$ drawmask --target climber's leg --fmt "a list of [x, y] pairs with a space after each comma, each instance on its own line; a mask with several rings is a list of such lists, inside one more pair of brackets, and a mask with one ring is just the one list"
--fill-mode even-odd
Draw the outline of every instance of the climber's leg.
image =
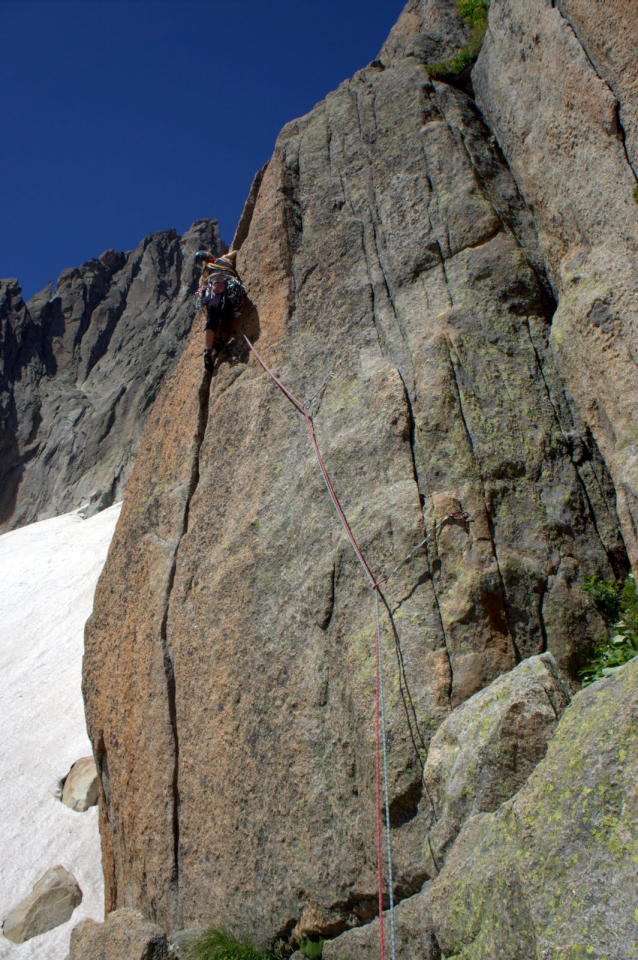
[[205, 368], [212, 373], [214, 367], [214, 363], [217, 353], [215, 346], [219, 338], [220, 328], [220, 313], [218, 307], [209, 307], [207, 311], [207, 318], [204, 333], [204, 362]]

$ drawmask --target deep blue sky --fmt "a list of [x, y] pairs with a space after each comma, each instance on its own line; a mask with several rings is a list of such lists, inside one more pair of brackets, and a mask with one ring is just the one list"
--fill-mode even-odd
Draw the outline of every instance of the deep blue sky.
[[230, 242], [254, 173], [270, 156], [278, 131], [288, 121], [307, 112], [342, 81], [373, 60], [404, 5], [404, 0], [187, 0], [0, 0], [0, 114], [3, 132], [0, 154], [0, 277], [18, 276], [26, 299], [57, 278], [61, 270], [100, 255], [107, 247], [132, 250], [147, 233], [174, 227], [181, 234], [195, 220], [214, 215], [219, 221], [222, 238]]

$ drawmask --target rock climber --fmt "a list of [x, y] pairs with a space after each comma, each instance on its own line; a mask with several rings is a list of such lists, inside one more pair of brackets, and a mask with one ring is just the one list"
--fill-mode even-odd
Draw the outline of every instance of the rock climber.
[[204, 307], [206, 311], [206, 321], [204, 333], [204, 366], [209, 372], [213, 371], [223, 329], [239, 311], [245, 292], [235, 265], [238, 250], [232, 250], [220, 257], [216, 257], [207, 251], [201, 251], [195, 254], [195, 260], [202, 263], [202, 270], [198, 293], [198, 307]]

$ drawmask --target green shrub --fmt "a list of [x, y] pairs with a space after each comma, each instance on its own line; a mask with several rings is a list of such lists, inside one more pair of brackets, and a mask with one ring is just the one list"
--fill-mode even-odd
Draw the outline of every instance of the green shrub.
[[427, 70], [430, 76], [436, 79], [447, 81], [453, 80], [474, 64], [477, 58], [481, 48], [488, 24], [486, 4], [485, 0], [457, 0], [457, 8], [459, 13], [468, 24], [471, 32], [468, 42], [449, 60], [428, 65]]
[[609, 675], [638, 654], [638, 594], [634, 577], [630, 574], [623, 583], [608, 583], [597, 577], [586, 578], [585, 588], [592, 596], [596, 605], [608, 624], [608, 635], [602, 643], [589, 650], [590, 663], [579, 673], [584, 686]]
[[617, 620], [620, 612], [621, 596], [624, 584], [619, 581], [610, 583], [597, 576], [585, 577], [584, 590], [590, 594], [597, 608], [607, 623], [610, 624]]
[[633, 192], [633, 197], [636, 203], [638, 203], [638, 184], [634, 187]]
[[317, 940], [313, 940], [309, 938], [305, 938], [300, 941], [299, 950], [309, 960], [318, 960], [322, 957], [323, 945], [325, 942], [325, 938], [320, 938]]
[[487, 24], [487, 15], [486, 0], [457, 0], [457, 8], [460, 15], [471, 27], [477, 27], [482, 28], [484, 34]]
[[274, 955], [268, 951], [258, 951], [250, 942], [238, 940], [226, 931], [213, 928], [210, 928], [198, 937], [190, 942], [188, 946], [188, 960], [275, 960]]

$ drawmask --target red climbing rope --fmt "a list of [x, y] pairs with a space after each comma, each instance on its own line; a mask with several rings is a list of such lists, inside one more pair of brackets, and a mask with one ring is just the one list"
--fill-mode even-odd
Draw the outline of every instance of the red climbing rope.
[[288, 390], [268, 367], [258, 353], [246, 335], [242, 334], [249, 348], [262, 368], [268, 375], [297, 410], [305, 419], [308, 427], [315, 452], [320, 465], [324, 481], [341, 522], [353, 548], [373, 588], [376, 589], [384, 580], [377, 582], [370, 569], [356, 541], [332, 484], [321, 455], [314, 431], [312, 420], [305, 406]]
[[381, 779], [380, 742], [383, 746], [383, 756], [388, 875], [391, 952], [392, 960], [396, 960], [393, 901], [392, 858], [391, 851], [386, 742], [379, 614], [379, 598], [382, 585], [388, 582], [438, 531], [447, 521], [460, 522], [466, 525], [472, 522], [471, 517], [461, 509], [450, 512], [437, 523], [432, 531], [397, 565], [389, 572], [377, 580], [373, 575], [353, 534], [328, 474], [319, 449], [311, 417], [304, 403], [300, 402], [279, 380], [262, 359], [246, 335], [242, 332], [243, 337], [252, 353], [264, 371], [306, 421], [325, 484], [341, 523], [375, 594], [376, 616], [376, 690], [375, 717], [375, 765], [376, 799], [377, 864], [380, 947], [381, 960], [385, 960], [382, 881], [383, 875], [381, 836]]
[[[325, 484], [337, 513], [358, 559], [361, 564], [373, 590], [378, 591], [387, 578], [383, 576], [378, 582], [373, 575], [354, 536], [330, 479], [320, 452], [311, 418], [305, 406], [288, 390], [268, 367], [245, 334], [241, 334], [261, 367], [306, 421]], [[383, 905], [383, 874], [382, 851], [380, 746], [381, 734], [381, 675], [379, 619], [377, 612], [376, 625], [376, 688], [375, 711], [375, 766], [376, 800], [377, 866], [380, 950], [381, 960], [385, 960]], [[389, 842], [389, 821], [386, 826]], [[390, 888], [390, 902], [392, 906], [392, 892]], [[394, 942], [391, 956], [394, 960]], [[388, 866], [391, 877], [391, 861]]]
[[377, 858], [378, 905], [379, 915], [380, 959], [384, 960], [385, 955], [384, 942], [383, 902], [382, 885], [381, 821], [380, 772], [380, 647], [379, 622], [377, 617], [375, 642], [376, 658], [376, 686], [375, 719], [376, 801]]

